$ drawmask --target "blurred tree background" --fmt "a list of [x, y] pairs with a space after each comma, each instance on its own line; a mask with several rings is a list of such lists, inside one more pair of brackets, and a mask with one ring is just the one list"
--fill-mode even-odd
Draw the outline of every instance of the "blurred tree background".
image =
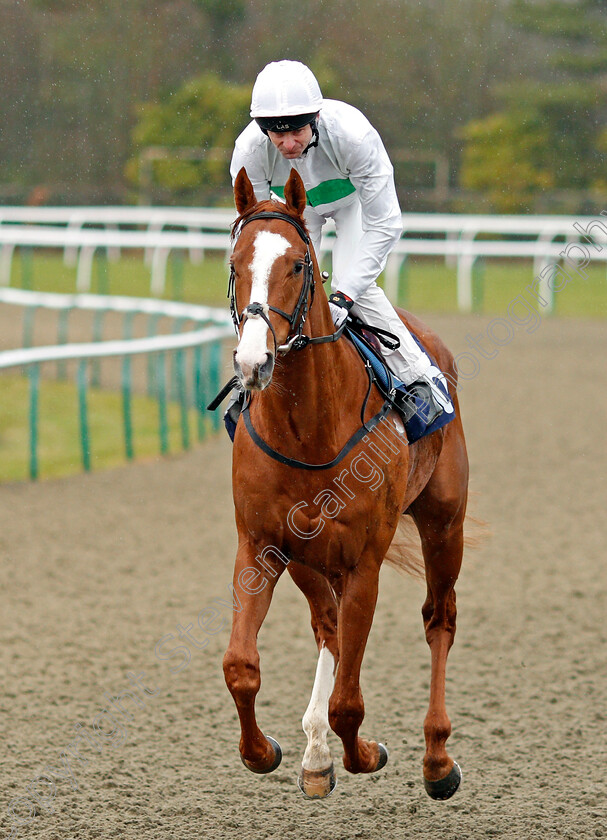
[[304, 3], [269, 0], [0, 0], [0, 203], [104, 203], [143, 202], [181, 204], [232, 203], [227, 168], [232, 142], [248, 121], [248, 103], [254, 77], [267, 61], [286, 57], [304, 60], [317, 73], [325, 96], [344, 99], [362, 109], [379, 130], [393, 160], [403, 210], [590, 213], [607, 200], [607, 0], [424, 0], [310, 0]]

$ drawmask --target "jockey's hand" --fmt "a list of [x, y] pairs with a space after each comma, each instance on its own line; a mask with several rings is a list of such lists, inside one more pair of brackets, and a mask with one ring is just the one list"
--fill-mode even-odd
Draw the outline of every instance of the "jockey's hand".
[[342, 292], [338, 291], [329, 295], [329, 304], [334, 324], [338, 329], [346, 319], [350, 310], [354, 304], [351, 298], [345, 295]]
[[333, 321], [335, 326], [339, 328], [346, 319], [348, 315], [348, 310], [344, 308], [338, 306], [330, 302], [329, 304]]

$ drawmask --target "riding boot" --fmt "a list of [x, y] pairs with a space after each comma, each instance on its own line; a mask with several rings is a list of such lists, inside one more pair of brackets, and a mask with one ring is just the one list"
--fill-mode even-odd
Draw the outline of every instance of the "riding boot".
[[395, 392], [394, 401], [406, 424], [415, 414], [428, 426], [443, 413], [443, 408], [435, 398], [433, 390], [425, 380], [421, 379], [407, 386], [407, 390], [400, 389]]

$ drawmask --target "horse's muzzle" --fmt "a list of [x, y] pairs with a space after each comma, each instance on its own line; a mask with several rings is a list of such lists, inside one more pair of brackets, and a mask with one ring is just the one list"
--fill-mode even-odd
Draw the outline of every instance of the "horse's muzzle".
[[239, 380], [242, 387], [246, 390], [255, 390], [260, 391], [267, 387], [271, 380], [274, 368], [274, 354], [268, 351], [263, 361], [252, 364], [238, 359], [238, 347], [234, 352], [234, 370]]

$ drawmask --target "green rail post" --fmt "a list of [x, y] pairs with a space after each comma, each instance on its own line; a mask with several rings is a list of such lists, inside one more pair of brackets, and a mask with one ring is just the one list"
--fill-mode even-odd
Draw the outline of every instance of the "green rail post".
[[131, 311], [125, 313], [124, 317], [123, 326], [123, 339], [128, 340], [132, 339], [133, 335], [133, 325], [134, 317], [136, 313]]
[[96, 262], [97, 290], [99, 295], [107, 295], [109, 292], [109, 283], [108, 264], [107, 249], [99, 249], [96, 253], [93, 258]]
[[161, 454], [167, 454], [169, 451], [169, 443], [167, 409], [166, 379], [165, 356], [165, 352], [158, 352], [156, 359], [156, 373], [157, 393], [159, 417], [159, 430], [160, 450]]
[[186, 357], [185, 350], [181, 349], [175, 352], [176, 359], [175, 359], [177, 382], [178, 399], [180, 410], [180, 420], [182, 447], [185, 451], [190, 448], [190, 441], [188, 409], [189, 409], [187, 388], [186, 371]]
[[122, 396], [123, 418], [124, 438], [126, 458], [131, 461], [134, 457], [133, 433], [132, 416], [132, 389], [131, 366], [131, 360], [130, 356], [124, 355], [122, 365]]
[[35, 316], [38, 308], [37, 304], [32, 306], [27, 306], [24, 311], [23, 328], [23, 347], [28, 348], [33, 345], [34, 329], [34, 324]]
[[[68, 325], [69, 315], [71, 311], [69, 308], [60, 310], [58, 317], [58, 333], [57, 344], [62, 345], [67, 344], [68, 338]], [[57, 361], [57, 378], [63, 381], [66, 377], [66, 361]]]
[[[96, 310], [94, 315], [93, 326], [93, 342], [101, 342], [103, 339], [103, 324], [105, 315], [108, 310]], [[93, 387], [99, 387], [101, 383], [101, 361], [98, 357], [92, 360], [91, 367], [91, 383]]]
[[[208, 379], [209, 388], [213, 396], [219, 392], [220, 388], [220, 376], [222, 349], [221, 342], [217, 341], [213, 341], [210, 345], [210, 359]], [[219, 430], [221, 426], [221, 409], [219, 406], [213, 413], [212, 425], [214, 430]]]
[[[147, 361], [147, 390], [148, 396], [152, 398], [157, 395], [157, 386], [156, 377], [157, 361], [153, 354], [149, 354]], [[147, 334], [148, 337], [156, 337], [158, 325], [159, 320], [162, 316], [156, 313], [149, 316]]]
[[31, 290], [33, 283], [33, 248], [30, 246], [23, 246], [20, 248], [21, 264], [21, 287], [25, 290]]
[[212, 398], [210, 381], [210, 346], [206, 342], [201, 348], [202, 353], [201, 358], [201, 386], [200, 391], [201, 407], [204, 414], [207, 430], [211, 429], [212, 415], [205, 409]]
[[29, 478], [35, 481], [38, 477], [39, 472], [38, 455], [38, 430], [39, 396], [40, 364], [33, 364], [28, 367], [29, 385]]
[[82, 462], [85, 471], [89, 472], [91, 468], [90, 443], [90, 438], [88, 418], [87, 395], [87, 360], [83, 359], [79, 361], [77, 380], [78, 389], [79, 421]]
[[[180, 397], [179, 392], [179, 374], [177, 369], [178, 359], [178, 354], [172, 354], [171, 363], [171, 381], [170, 398], [174, 401], [179, 401]], [[181, 333], [185, 324], [188, 319], [184, 317], [179, 317], [174, 320], [174, 325], [172, 331], [173, 334]]]
[[198, 440], [204, 440], [206, 429], [205, 414], [206, 408], [202, 380], [202, 346], [199, 345], [194, 348], [193, 365], [192, 376], [193, 374], [193, 388], [194, 404], [196, 411]]

